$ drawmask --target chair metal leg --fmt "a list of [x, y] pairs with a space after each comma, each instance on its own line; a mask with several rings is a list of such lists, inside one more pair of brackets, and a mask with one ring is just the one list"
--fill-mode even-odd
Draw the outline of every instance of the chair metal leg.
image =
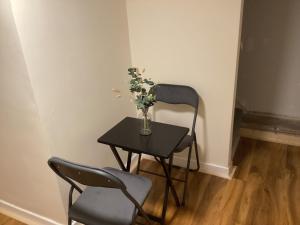
[[[152, 224], [151, 223], [151, 220], [150, 219], [146, 213], [143, 209], [141, 205], [137, 202], [137, 200], [132, 197], [129, 192], [125, 189], [126, 190], [122, 190], [122, 191], [125, 195], [135, 206], [138, 211], [138, 215], [139, 214], [146, 220], [148, 225]], [[133, 220], [134, 222], [134, 219]]]
[[146, 221], [146, 223], [147, 225], [151, 225], [151, 221], [148, 215], [142, 210], [141, 212], [141, 210], [139, 211], [142, 216]]
[[141, 158], [142, 154], [139, 154], [138, 158], [138, 162], [136, 172], [136, 174], [139, 174], [140, 170], [140, 168]]
[[124, 164], [115, 146], [111, 145], [110, 146], [110, 147], [120, 167], [123, 171], [127, 171], [127, 169]]
[[190, 145], [188, 154], [188, 158], [186, 170], [185, 175], [184, 190], [182, 202], [182, 206], [185, 206], [186, 193], [188, 184], [188, 180], [190, 169], [191, 154], [192, 150], [192, 145]]
[[173, 161], [174, 155], [172, 154], [169, 159], [169, 176], [172, 177], [171, 174], [173, 165]]
[[165, 219], [167, 210], [168, 202], [169, 190], [169, 186], [168, 181], [166, 181], [165, 188], [164, 198], [163, 207], [161, 218], [162, 218], [161, 223], [162, 225], [165, 224]]
[[[169, 159], [169, 163], [168, 168], [169, 176], [171, 180], [175, 180], [172, 178], [172, 174], [173, 162], [174, 154], [172, 154]], [[177, 197], [177, 200], [176, 197], [174, 193], [175, 192], [172, 192], [172, 196], [173, 196], [175, 202], [176, 202], [178, 208], [180, 205], [180, 203]], [[166, 176], [165, 177], [166, 179]]]
[[200, 162], [199, 157], [198, 146], [196, 136], [196, 134], [194, 134], [194, 144], [196, 157], [197, 163], [197, 167], [196, 171], [199, 171], [200, 167]]

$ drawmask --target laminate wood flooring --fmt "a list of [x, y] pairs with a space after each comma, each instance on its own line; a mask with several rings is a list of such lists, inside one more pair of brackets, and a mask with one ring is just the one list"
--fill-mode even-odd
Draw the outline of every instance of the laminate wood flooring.
[[[238, 167], [233, 180], [227, 180], [213, 176], [194, 172], [190, 174], [188, 199], [186, 207], [177, 209], [171, 195], [169, 198], [169, 207], [167, 215], [167, 224], [174, 225], [300, 225], [300, 148], [276, 143], [266, 142], [250, 139], [242, 138], [239, 144], [234, 162]], [[162, 206], [164, 179], [153, 175], [143, 174], [153, 179], [153, 188], [145, 205], [146, 211], [160, 216]], [[162, 172], [159, 165], [155, 162], [144, 160], [142, 165], [145, 169], [157, 172]], [[183, 169], [174, 169], [172, 174], [176, 177], [182, 177], [183, 173]], [[181, 195], [184, 186], [180, 182], [175, 182], [176, 188]]]
[[[176, 208], [173, 198], [169, 196], [169, 207], [167, 213], [167, 224], [170, 225], [300, 225], [300, 147], [291, 146], [275, 143], [259, 141], [252, 139], [242, 138], [240, 142], [236, 153], [234, 162], [238, 167], [234, 177], [231, 181], [210, 175], [194, 172], [190, 172], [189, 187], [186, 206], [182, 208]], [[146, 211], [155, 215], [159, 216], [161, 211], [164, 191], [164, 178], [142, 173], [144, 175], [151, 178], [153, 182], [153, 187], [144, 207]], [[155, 172], [162, 172], [160, 165], [153, 161], [147, 160], [143, 160], [141, 165], [143, 169], [151, 170]], [[24, 225], [24, 224], [0, 214], [0, 225]], [[172, 173], [173, 177], [182, 178], [184, 174], [184, 170], [175, 168]], [[183, 184], [178, 182], [174, 182], [176, 188], [181, 198], [183, 188]]]
[[27, 225], [23, 223], [9, 217], [0, 213], [0, 225]]

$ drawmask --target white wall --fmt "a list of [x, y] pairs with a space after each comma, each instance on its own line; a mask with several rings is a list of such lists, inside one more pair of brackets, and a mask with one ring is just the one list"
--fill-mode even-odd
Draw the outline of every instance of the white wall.
[[[11, 0], [12, 10], [8, 0], [0, 0], [1, 12], [0, 16], [1, 108], [0, 176], [3, 181], [0, 188], [0, 199], [61, 223], [65, 223], [66, 194], [67, 188], [47, 167], [46, 162], [50, 156], [55, 155], [79, 162], [101, 167], [106, 165], [117, 166], [112, 154], [106, 146], [98, 144], [95, 139], [126, 115], [134, 115], [134, 107], [129, 103], [127, 85], [127, 68], [130, 63], [130, 53], [125, 0], [92, 0], [88, 1], [72, 0]], [[225, 2], [218, 0], [193, 0], [188, 3], [177, 0], [162, 1], [128, 0], [127, 7], [132, 56], [134, 64], [147, 68], [147, 74], [155, 80], [163, 82], [186, 84], [195, 87], [202, 98], [197, 127], [203, 165], [212, 165], [226, 172], [230, 165], [230, 155], [232, 116], [235, 92], [235, 80], [241, 6], [241, 0], [233, 0]], [[189, 124], [184, 116], [191, 117], [191, 112], [185, 108], [181, 109], [182, 117], [161, 105], [156, 108], [156, 119], [185, 125]], [[111, 91], [112, 87], [122, 89], [123, 96], [117, 100]]]
[[299, 61], [300, 53], [300, 31], [299, 27], [300, 13], [300, 2], [296, 0], [276, 0], [271, 3], [267, 0], [253, 1], [249, 0], [245, 2], [245, 8], [243, 30], [243, 37], [244, 47], [241, 53], [239, 74], [238, 87], [238, 98], [250, 111], [254, 111], [270, 113], [290, 117], [294, 117], [300, 119], [300, 104], [299, 100], [300, 88], [300, 65]]
[[[230, 165], [232, 118], [235, 90], [236, 71], [239, 35], [240, 19], [242, 4], [241, 0], [224, 1], [220, 0], [194, 0], [188, 1], [174, 0], [164, 1], [154, 0], [150, 1], [144, 0], [127, 0], [127, 6], [129, 31], [132, 59], [133, 64], [146, 68], [147, 73], [155, 81], [167, 83], [185, 84], [194, 87], [200, 95], [202, 100], [197, 125], [198, 140], [201, 147], [201, 159], [203, 166], [213, 164], [216, 168], [227, 169]], [[155, 119], [174, 123], [188, 125], [191, 117], [191, 112], [185, 108], [181, 108], [178, 113], [171, 113], [169, 108], [160, 105]]]
[[[0, 186], [0, 198], [21, 207], [65, 224], [65, 211], [67, 200], [67, 186], [53, 175], [47, 167], [46, 162], [49, 157], [54, 155], [78, 162], [101, 167], [117, 165], [108, 147], [97, 143], [97, 138], [125, 116], [134, 114], [134, 108], [129, 101], [127, 86], [127, 69], [130, 64], [130, 56], [125, 1], [117, 0], [113, 1], [97, 0], [92, 1], [66, 0], [11, 0], [14, 19], [6, 3], [5, 10], [10, 14], [3, 18], [5, 28], [12, 30], [13, 36], [5, 36], [7, 32], [0, 32], [0, 40], [14, 42], [1, 44], [1, 63], [6, 63], [8, 68], [6, 81], [1, 83], [1, 98], [5, 98], [5, 104], [2, 110], [10, 110], [1, 114], [1, 121], [5, 120], [6, 126], [1, 125], [0, 132], [5, 134], [5, 140], [1, 141], [1, 153], [0, 164], [1, 178], [5, 177], [5, 184]], [[125, 92], [121, 98], [116, 99], [111, 89], [118, 88]], [[12, 165], [16, 165], [14, 169], [8, 170]], [[21, 64], [17, 70], [16, 63]], [[1, 74], [3, 69], [1, 65]]]
[[[127, 84], [128, 80], [127, 69], [130, 64], [129, 43], [125, 5], [124, 1], [114, 0], [116, 1], [94, 0], [89, 2], [78, 0], [55, 0], [51, 1], [31, 0], [30, 5], [27, 0], [11, 0], [23, 49], [36, 99], [40, 109], [40, 113], [53, 143], [52, 150], [54, 154], [59, 154], [70, 159], [77, 159], [92, 161], [96, 164], [105, 165], [113, 162], [102, 157], [101, 146], [96, 141], [100, 134], [107, 130], [115, 122], [134, 111], [134, 107], [130, 104]], [[112, 88], [120, 88], [126, 95], [119, 99], [115, 98]]]
[[[41, 214], [50, 218], [56, 218], [60, 219], [64, 217], [64, 212], [61, 201], [58, 186], [55, 178], [50, 176], [50, 172], [46, 164], [47, 159], [51, 156], [50, 151], [42, 124], [39, 117], [38, 110], [31, 85], [16, 29], [9, 1], [7, 0], [1, 0], [0, 4], [0, 102], [1, 106], [0, 111], [0, 173], [1, 182], [0, 189], [0, 200], [14, 204], [18, 206]], [[0, 208], [3, 206], [0, 201]], [[56, 207], [48, 207], [50, 205]]]

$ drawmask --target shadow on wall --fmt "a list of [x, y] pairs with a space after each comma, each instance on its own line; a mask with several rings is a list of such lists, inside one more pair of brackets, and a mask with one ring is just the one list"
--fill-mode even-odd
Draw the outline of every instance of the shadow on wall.
[[[24, 215], [27, 213], [19, 213], [17, 208], [13, 209], [14, 205], [20, 208], [60, 222], [64, 221], [63, 206], [59, 193], [56, 179], [48, 169], [46, 162], [51, 154], [46, 133], [40, 119], [39, 110], [36, 101], [19, 35], [12, 10], [11, 1], [4, 0], [0, 2], [0, 56], [0, 100], [1, 104], [0, 117], [1, 122], [0, 135], [0, 147], [1, 151], [0, 164], [0, 176], [2, 181], [0, 186], [0, 200], [8, 203], [7, 211], [17, 216]], [[27, 218], [27, 223], [32, 215]]]
[[296, 0], [278, 0], [270, 2], [266, 0], [256, 1], [246, 0], [245, 4], [243, 24], [242, 38], [244, 46], [241, 52], [240, 57], [238, 88], [238, 97], [242, 104], [251, 111], [264, 112], [292, 117], [299, 117], [300, 109], [300, 105], [297, 99], [299, 94], [300, 80], [299, 74], [300, 66], [298, 62], [300, 53], [300, 43], [299, 39], [300, 35], [299, 26], [298, 22], [300, 18], [300, 2]]
[[[176, 105], [168, 104], [160, 102], [157, 102], [153, 109], [153, 119], [154, 121], [167, 123], [180, 126], [188, 127], [191, 131], [194, 113], [193, 107], [186, 105]], [[200, 161], [206, 161], [206, 154], [205, 150], [207, 149], [207, 129], [205, 111], [205, 107], [203, 99], [200, 96], [199, 103], [198, 114], [196, 124], [195, 131], [197, 135], [198, 149], [199, 151]], [[178, 155], [186, 156], [188, 151], [184, 151]], [[195, 158], [194, 154], [192, 157]]]

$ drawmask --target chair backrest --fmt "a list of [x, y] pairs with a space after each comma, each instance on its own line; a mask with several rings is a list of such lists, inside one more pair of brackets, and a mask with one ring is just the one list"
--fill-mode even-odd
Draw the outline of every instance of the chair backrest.
[[155, 87], [154, 91], [156, 96], [156, 100], [162, 102], [170, 104], [183, 104], [191, 106], [194, 108], [194, 116], [192, 128], [192, 133], [194, 133], [195, 125], [198, 112], [199, 98], [199, 96], [195, 89], [189, 86], [180, 85], [168, 84], [157, 84]]
[[77, 189], [78, 186], [72, 181], [74, 181], [87, 186], [102, 187], [122, 189], [123, 190], [127, 188], [122, 181], [113, 175], [103, 170], [86, 166], [81, 165], [66, 161], [57, 157], [53, 157], [48, 160], [48, 164], [53, 171], [58, 175]]
[[171, 104], [184, 104], [189, 105], [195, 108], [198, 108], [199, 100], [199, 96], [197, 92], [191, 87], [182, 85], [166, 84], [157, 84], [154, 89], [156, 96], [156, 100], [159, 101]]

